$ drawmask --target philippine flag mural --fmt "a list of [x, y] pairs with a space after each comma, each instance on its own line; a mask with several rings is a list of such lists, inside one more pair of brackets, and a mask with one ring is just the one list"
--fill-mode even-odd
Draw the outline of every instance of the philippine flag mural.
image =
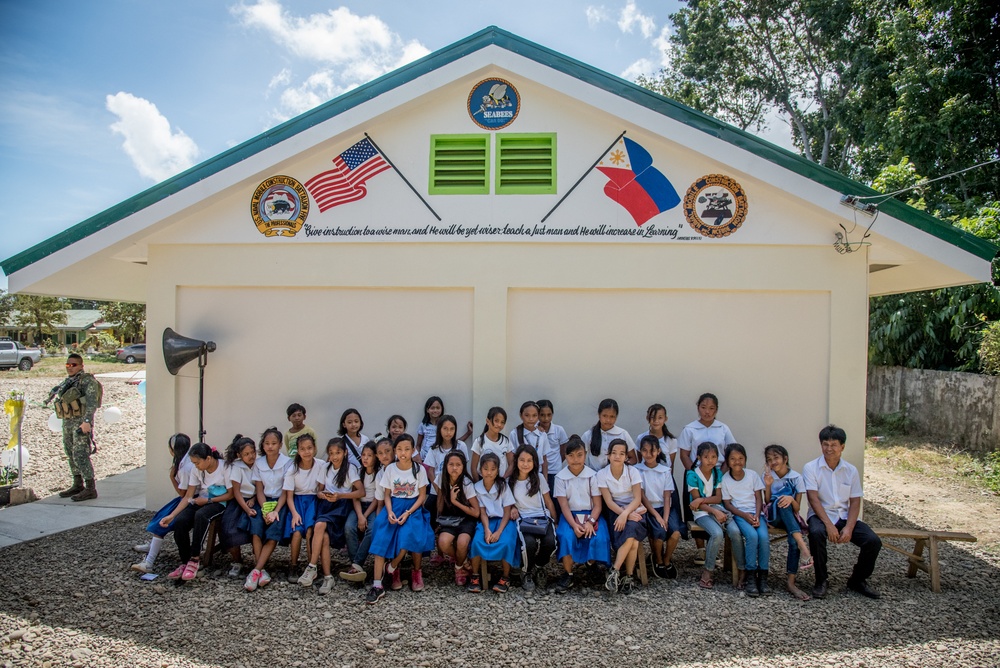
[[604, 187], [605, 194], [626, 209], [639, 227], [658, 214], [678, 206], [680, 198], [672, 184], [659, 170], [652, 166], [653, 161], [649, 152], [636, 142], [623, 136], [605, 155], [597, 165], [597, 169], [610, 179]]

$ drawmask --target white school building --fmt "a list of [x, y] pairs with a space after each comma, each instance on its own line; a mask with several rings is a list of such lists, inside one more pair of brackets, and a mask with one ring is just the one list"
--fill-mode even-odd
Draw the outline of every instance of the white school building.
[[334, 435], [344, 408], [360, 409], [368, 436], [384, 430], [387, 416], [402, 412], [414, 434], [427, 396], [441, 395], [447, 412], [481, 430], [490, 406], [504, 406], [512, 429], [522, 401], [547, 397], [555, 403], [555, 421], [572, 434], [592, 427], [600, 400], [614, 397], [622, 407], [618, 422], [634, 436], [645, 429], [645, 409], [663, 402], [674, 434], [695, 418], [698, 394], [714, 391], [720, 398], [719, 419], [728, 424], [759, 470], [767, 443], [785, 444], [796, 469], [818, 455], [817, 432], [830, 421], [847, 429], [847, 460], [862, 466], [869, 296], [988, 281], [996, 247], [893, 199], [879, 203], [877, 218], [841, 203], [842, 195], [871, 196], [874, 191], [781, 148], [607, 73], [492, 27], [355, 89], [178, 175], [1, 263], [13, 292], [145, 302], [148, 310], [147, 506], [157, 509], [172, 493], [165, 476], [169, 434], [198, 432], [198, 368], [193, 361], [172, 377], [164, 365], [158, 337], [165, 328], [218, 344], [205, 369], [205, 440], [222, 450], [237, 432], [255, 436], [271, 424], [286, 430], [285, 407], [302, 402], [322, 442]]

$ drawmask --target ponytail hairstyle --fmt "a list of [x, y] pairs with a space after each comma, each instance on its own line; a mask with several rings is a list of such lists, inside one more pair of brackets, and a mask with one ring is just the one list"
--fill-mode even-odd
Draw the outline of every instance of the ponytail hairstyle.
[[[445, 508], [452, 509], [454, 505], [451, 500], [450, 494], [445, 492], [453, 485], [459, 486], [458, 499], [461, 504], [468, 505], [469, 501], [466, 496], [464, 490], [464, 485], [466, 481], [473, 482], [467, 471], [467, 460], [464, 454], [460, 450], [454, 449], [445, 456], [441, 476], [439, 481], [441, 492], [443, 496]], [[453, 458], [459, 459], [462, 465], [462, 471], [457, 481], [451, 481], [448, 471], [448, 463]]]
[[314, 451], [317, 450], [317, 445], [313, 436], [307, 432], [297, 438], [297, 450], [294, 459], [295, 471], [297, 472], [301, 466], [302, 460], [301, 456], [299, 453], [298, 448], [300, 448], [303, 441], [307, 441], [313, 444]]
[[[602, 432], [600, 424], [600, 419], [591, 429], [590, 448], [590, 454], [595, 457], [600, 456], [602, 443]], [[615, 411], [616, 417], [619, 412], [619, 405], [614, 399], [608, 398], [601, 401], [598, 407], [598, 415], [605, 410], [611, 409]]]
[[539, 460], [537, 452], [533, 446], [525, 444], [518, 447], [514, 454], [514, 465], [508, 475], [508, 484], [513, 488], [518, 480], [519, 471], [518, 461], [521, 454], [526, 453], [530, 455], [532, 460], [532, 467], [527, 476], [528, 488], [528, 496], [535, 496], [539, 491], [540, 486], [539, 477]]
[[540, 411], [545, 408], [552, 410], [554, 414], [554, 407], [552, 401], [548, 399], [540, 399], [535, 402], [537, 407]]
[[[491, 461], [497, 468], [499, 472], [500, 458], [494, 451], [486, 451], [479, 460], [479, 468], [480, 478], [484, 464]], [[499, 493], [502, 494], [506, 488], [506, 481], [502, 476], [498, 475], [495, 481]]]
[[[525, 427], [522, 417], [522, 422], [517, 426], [516, 430], [518, 441], [518, 445], [521, 446], [526, 445], [524, 438]], [[533, 407], [537, 410], [539, 409], [538, 403], [534, 401], [526, 401], [521, 406], [519, 410], [519, 415], [523, 416], [524, 411], [528, 408]]]
[[253, 439], [237, 434], [233, 439], [226, 451], [225, 458], [225, 464], [232, 465], [239, 458], [244, 448], [248, 445], [256, 450], [256, 445]]
[[451, 448], [454, 449], [457, 445], [457, 421], [455, 417], [451, 415], [442, 415], [438, 421], [436, 431], [436, 439], [434, 443], [431, 447], [435, 449], [443, 450], [442, 425], [447, 422], [452, 424], [455, 429], [455, 434], [452, 438]]
[[[351, 464], [347, 455], [347, 450], [342, 438], [336, 437], [330, 439], [327, 445], [327, 454], [328, 460], [331, 449], [339, 449], [343, 451], [343, 457], [341, 465], [336, 474], [334, 481], [335, 487], [342, 488], [346, 482]], [[332, 461], [329, 465], [332, 466]]]
[[642, 437], [639, 444], [640, 455], [644, 445], [650, 444], [656, 454], [656, 463], [665, 463], [667, 460], [666, 456], [660, 446], [659, 439], [655, 436], [651, 434]]
[[264, 441], [268, 435], [274, 435], [278, 440], [280, 445], [283, 441], [283, 435], [275, 426], [271, 426], [264, 431], [261, 435], [259, 443], [259, 455], [266, 456], [264, 449]]
[[586, 450], [586, 445], [578, 434], [573, 434], [568, 439], [565, 445], [565, 452], [567, 456], [572, 453], [582, 449], [582, 450]]
[[442, 414], [444, 414], [444, 404], [442, 399], [437, 396], [432, 396], [427, 399], [424, 408], [424, 414], [422, 420], [422, 424], [432, 424], [429, 414], [429, 409], [435, 402], [440, 404], [442, 408]]
[[[487, 421], [479, 437], [483, 443], [492, 421], [497, 415], [503, 415], [505, 422], [508, 417], [506, 411], [501, 407], [495, 406], [490, 408], [487, 414]], [[502, 443], [506, 440], [510, 440], [501, 432], [499, 434], [498, 442]]]
[[[373, 441], [367, 441], [362, 447], [362, 455], [365, 450], [370, 450], [374, 461], [373, 467], [373, 471], [370, 475], [375, 478], [381, 468], [381, 463], [377, 456], [377, 444]], [[364, 484], [366, 475], [369, 475], [366, 468], [362, 465], [360, 475], [363, 484]]]
[[[393, 443], [394, 452], [400, 443], [405, 442], [410, 442], [412, 450], [415, 450], [415, 442], [413, 437], [407, 433], [403, 433], [396, 437], [395, 441]], [[415, 479], [417, 479], [420, 468], [420, 464], [418, 464], [416, 460], [411, 458], [411, 467], [412, 473]]]
[[[651, 421], [652, 417], [660, 410], [664, 411], [665, 416], [669, 415], [664, 405], [658, 403], [654, 403], [647, 409], [646, 416], [647, 423]], [[662, 427], [663, 437], [664, 439], [669, 438], [676, 438], [668, 429], [666, 423]]]
[[191, 442], [190, 437], [183, 433], [175, 433], [168, 441], [168, 446], [170, 449], [173, 457], [170, 471], [171, 477], [175, 477], [179, 466], [191, 447]]
[[346, 419], [353, 414], [358, 416], [360, 424], [358, 433], [360, 434], [364, 427], [363, 419], [357, 409], [349, 408], [342, 413], [339, 424], [338, 435], [343, 436], [347, 436], [347, 431], [344, 425]]
[[745, 447], [738, 443], [733, 443], [727, 445], [725, 449], [725, 457], [727, 466], [730, 455], [734, 453], [738, 453], [743, 455], [746, 462], [747, 457], [747, 453]]
[[221, 460], [222, 456], [212, 447], [205, 443], [200, 442], [191, 446], [188, 452], [190, 457], [196, 457], [200, 459], [207, 459], [211, 457], [215, 458], [217, 460]]

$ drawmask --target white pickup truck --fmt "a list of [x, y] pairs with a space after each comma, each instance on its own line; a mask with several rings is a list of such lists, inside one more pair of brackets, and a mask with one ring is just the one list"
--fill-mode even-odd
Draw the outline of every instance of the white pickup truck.
[[9, 369], [15, 367], [23, 371], [27, 371], [31, 369], [34, 364], [38, 363], [41, 357], [41, 351], [36, 348], [27, 348], [19, 342], [14, 341], [7, 337], [0, 337], [0, 369]]

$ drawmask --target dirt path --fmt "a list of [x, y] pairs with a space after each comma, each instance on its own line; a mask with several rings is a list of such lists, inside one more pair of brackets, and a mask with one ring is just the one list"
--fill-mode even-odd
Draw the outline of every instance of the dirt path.
[[[864, 491], [866, 501], [877, 504], [869, 521], [879, 523], [890, 513], [901, 516], [915, 524], [926, 528], [967, 532], [977, 536], [979, 543], [969, 546], [969, 550], [986, 552], [993, 555], [1000, 555], [1000, 524], [995, 520], [1000, 514], [1000, 497], [980, 490], [954, 476], [940, 478], [892, 467], [884, 458], [868, 456], [865, 461]], [[956, 546], [967, 545], [960, 543], [952, 543]]]

